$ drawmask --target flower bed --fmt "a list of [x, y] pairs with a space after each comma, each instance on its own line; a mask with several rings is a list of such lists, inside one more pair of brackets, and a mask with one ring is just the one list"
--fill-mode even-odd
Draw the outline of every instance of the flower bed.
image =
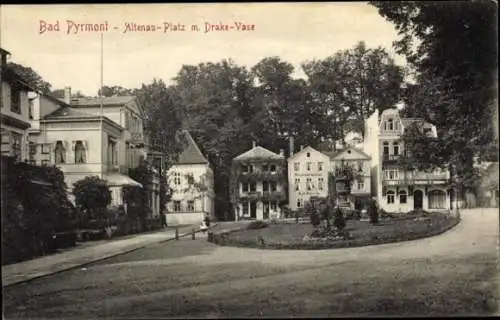
[[270, 224], [267, 228], [247, 230], [231, 230], [227, 232], [218, 233], [214, 232], [208, 239], [215, 244], [232, 246], [277, 249], [317, 249], [338, 248], [355, 247], [412, 240], [437, 235], [450, 229], [460, 221], [456, 218], [442, 213], [428, 214], [428, 219], [404, 219], [386, 220], [374, 226], [368, 222], [354, 220], [348, 221], [345, 229], [353, 238], [348, 240], [313, 239], [304, 240], [304, 235], [311, 235], [313, 228], [311, 224]]

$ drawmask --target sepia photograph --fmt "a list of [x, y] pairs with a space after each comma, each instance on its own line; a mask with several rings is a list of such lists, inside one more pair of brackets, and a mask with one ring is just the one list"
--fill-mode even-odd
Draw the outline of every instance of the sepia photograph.
[[500, 239], [498, 100], [498, 5], [496, 0], [465, 0], [457, 1], [407, 1], [90, 4], [0, 4], [1, 213], [3, 319], [95, 319], [425, 317], [500, 316]]

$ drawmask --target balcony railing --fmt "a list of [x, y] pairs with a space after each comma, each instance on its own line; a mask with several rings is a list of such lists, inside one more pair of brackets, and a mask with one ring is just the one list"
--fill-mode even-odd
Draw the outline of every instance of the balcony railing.
[[285, 178], [284, 172], [280, 170], [280, 171], [273, 172], [265, 171], [256, 171], [243, 173], [243, 171], [239, 176], [239, 180], [243, 182], [248, 181], [273, 181], [283, 179]]
[[383, 161], [397, 161], [401, 159], [401, 156], [400, 155], [396, 155], [384, 154], [383, 157]]
[[450, 175], [449, 171], [441, 170], [443, 171], [427, 172], [420, 171], [412, 172], [399, 172], [392, 176], [387, 176], [384, 172], [383, 176], [383, 180], [385, 184], [397, 184], [405, 182], [411, 183], [420, 182], [430, 184], [434, 183], [439, 182], [439, 183], [444, 182], [450, 179]]
[[263, 199], [274, 200], [282, 200], [286, 199], [286, 196], [284, 192], [282, 191], [263, 191], [262, 197]]
[[143, 143], [144, 141], [144, 136], [142, 132], [131, 132], [131, 136], [130, 141], [132, 142], [139, 143]]

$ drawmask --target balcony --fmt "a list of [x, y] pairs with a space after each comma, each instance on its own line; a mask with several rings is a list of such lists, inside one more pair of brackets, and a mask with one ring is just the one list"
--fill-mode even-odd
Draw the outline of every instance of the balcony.
[[129, 142], [137, 144], [144, 143], [144, 134], [141, 132], [131, 132]]
[[264, 191], [262, 197], [265, 200], [269, 200], [271, 201], [276, 200], [278, 201], [287, 199], [286, 198], [286, 194], [282, 191]]
[[412, 184], [410, 185], [418, 184], [422, 185], [437, 184], [445, 184], [449, 182], [450, 176], [449, 171], [443, 170], [437, 170], [433, 172], [414, 171], [416, 172], [398, 172], [391, 175], [383, 174], [383, 185], [391, 185]]
[[384, 154], [382, 160], [386, 163], [395, 163], [401, 159], [401, 155], [398, 155]]
[[268, 181], [275, 181], [285, 179], [285, 176], [283, 171], [279, 170], [279, 171], [272, 172], [268, 171], [259, 171], [240, 173], [239, 177], [239, 181], [244, 182]]
[[240, 199], [253, 200], [257, 200], [262, 198], [262, 192], [258, 191], [247, 191], [249, 192], [242, 191], [244, 192], [240, 192], [239, 197]]

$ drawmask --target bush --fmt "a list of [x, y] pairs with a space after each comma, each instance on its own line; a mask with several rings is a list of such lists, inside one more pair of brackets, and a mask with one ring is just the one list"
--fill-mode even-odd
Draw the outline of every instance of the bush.
[[310, 220], [312, 225], [315, 227], [319, 226], [321, 222], [319, 215], [315, 212], [312, 212], [310, 215]]
[[247, 227], [247, 229], [262, 229], [268, 227], [268, 223], [264, 221], [260, 220], [258, 220], [251, 222]]
[[339, 207], [335, 210], [334, 217], [334, 226], [340, 231], [344, 229], [346, 225], [346, 222], [343, 214]]

